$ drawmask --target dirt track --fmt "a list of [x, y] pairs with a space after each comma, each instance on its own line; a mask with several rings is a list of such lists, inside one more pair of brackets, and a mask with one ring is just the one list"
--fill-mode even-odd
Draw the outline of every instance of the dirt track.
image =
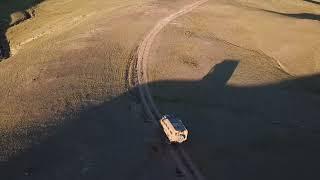
[[[154, 120], [155, 123], [158, 124], [157, 120], [161, 117], [161, 115], [152, 98], [149, 90], [147, 85], [148, 81], [147, 72], [147, 65], [146, 61], [148, 58], [151, 46], [157, 34], [170, 22], [178, 17], [187, 13], [191, 11], [195, 8], [209, 0], [202, 0], [191, 4], [184, 7], [180, 10], [160, 20], [152, 30], [145, 37], [143, 41], [140, 45], [138, 49], [137, 72], [138, 84], [140, 96], [145, 110], [149, 117]], [[184, 173], [188, 179], [203, 179], [203, 177], [193, 164], [190, 157], [185, 152], [181, 146], [176, 147], [178, 148], [169, 147], [172, 157], [176, 161], [177, 165]]]

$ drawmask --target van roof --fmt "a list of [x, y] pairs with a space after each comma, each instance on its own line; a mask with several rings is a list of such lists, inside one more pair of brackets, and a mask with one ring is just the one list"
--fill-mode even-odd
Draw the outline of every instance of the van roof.
[[182, 131], [186, 130], [186, 129], [181, 120], [175, 117], [169, 117], [168, 119], [176, 130], [178, 131]]

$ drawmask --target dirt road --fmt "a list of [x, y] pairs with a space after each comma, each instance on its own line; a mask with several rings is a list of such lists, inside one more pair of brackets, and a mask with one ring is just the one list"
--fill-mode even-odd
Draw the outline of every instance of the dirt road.
[[[158, 119], [160, 119], [161, 115], [152, 98], [149, 90], [147, 85], [148, 81], [147, 72], [147, 62], [149, 55], [150, 49], [155, 38], [160, 31], [168, 24], [173, 20], [191, 11], [195, 8], [208, 1], [209, 0], [202, 0], [191, 4], [184, 7], [180, 10], [160, 20], [154, 27], [145, 37], [138, 49], [138, 58], [136, 67], [139, 91], [142, 102], [145, 110], [149, 117], [153, 120], [154, 123], [158, 125]], [[191, 159], [181, 146], [174, 147], [169, 146], [172, 157], [175, 161], [180, 170], [181, 169], [188, 179], [204, 179], [203, 177], [192, 162]]]

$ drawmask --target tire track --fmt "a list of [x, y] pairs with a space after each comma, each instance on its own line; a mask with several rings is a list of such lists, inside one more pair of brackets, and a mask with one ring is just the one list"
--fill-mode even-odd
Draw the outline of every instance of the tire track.
[[[147, 62], [152, 44], [157, 36], [161, 30], [173, 20], [191, 11], [195, 8], [199, 6], [208, 1], [209, 0], [200, 0], [184, 7], [178, 11], [158, 21], [158, 22], [151, 31], [147, 34], [138, 48], [137, 55], [136, 67], [135, 72], [136, 74], [132, 76], [137, 78], [137, 83], [140, 97], [145, 111], [149, 118], [151, 118], [156, 125], [160, 128], [159, 121], [161, 114], [155, 104], [149, 90], [147, 83], [148, 83], [147, 70]], [[183, 172], [187, 179], [193, 179], [200, 180], [204, 179], [204, 178], [193, 163], [192, 163], [191, 159], [181, 146], [177, 145], [168, 147], [171, 155], [180, 170]]]

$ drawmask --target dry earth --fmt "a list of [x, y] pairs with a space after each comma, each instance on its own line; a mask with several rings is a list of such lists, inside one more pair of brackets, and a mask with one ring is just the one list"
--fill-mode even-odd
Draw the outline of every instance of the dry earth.
[[153, 27], [155, 21], [175, 11], [190, 1], [74, 1], [49, 1], [43, 2], [32, 8], [34, 12], [34, 17], [8, 29], [6, 34], [9, 41], [12, 56], [0, 63], [0, 77], [1, 81], [0, 92], [0, 131], [1, 135], [0, 148], [1, 163], [0, 170], [2, 177], [9, 179], [18, 179], [29, 175], [34, 179], [113, 179], [129, 179], [172, 179], [176, 172], [175, 166], [171, 159], [166, 159], [166, 151], [158, 151], [156, 146], [151, 150], [150, 142], [157, 141], [160, 136], [153, 138], [154, 130], [145, 127], [144, 118], [139, 102], [134, 94], [134, 90], [129, 90], [127, 84], [127, 69], [130, 61], [144, 35]]
[[[148, 75], [153, 96], [163, 113], [173, 113], [182, 117], [191, 133], [190, 141], [184, 146], [208, 179], [319, 179], [316, 162], [319, 162], [319, 125], [320, 89], [319, 85], [320, 29], [320, 5], [310, 0], [273, 1], [253, 0], [212, 0], [190, 13], [172, 22], [160, 33], [151, 49]], [[10, 13], [12, 27], [5, 32], [10, 45], [11, 57], [0, 62], [0, 173], [4, 179], [20, 179], [28, 175], [32, 179], [133, 179], [171, 179], [175, 174], [174, 164], [167, 158], [165, 151], [160, 151], [152, 144], [159, 135], [143, 121], [144, 117], [135, 89], [127, 89], [127, 69], [141, 40], [157, 21], [195, 0], [153, 0], [139, 1], [121, 0], [115, 1], [91, 0], [47, 0]], [[25, 11], [32, 18], [25, 18]]]
[[320, 175], [316, 168], [316, 164], [320, 159], [318, 154], [320, 138], [319, 134], [320, 80], [319, 70], [320, 56], [320, 26], [319, 5], [305, 1], [232, 1], [218, 0], [209, 2], [192, 12], [176, 20], [166, 27], [158, 37], [151, 51], [148, 75], [153, 96], [162, 113], [174, 113], [183, 118], [190, 131], [190, 141], [185, 146], [197, 165], [209, 179], [317, 179]]

